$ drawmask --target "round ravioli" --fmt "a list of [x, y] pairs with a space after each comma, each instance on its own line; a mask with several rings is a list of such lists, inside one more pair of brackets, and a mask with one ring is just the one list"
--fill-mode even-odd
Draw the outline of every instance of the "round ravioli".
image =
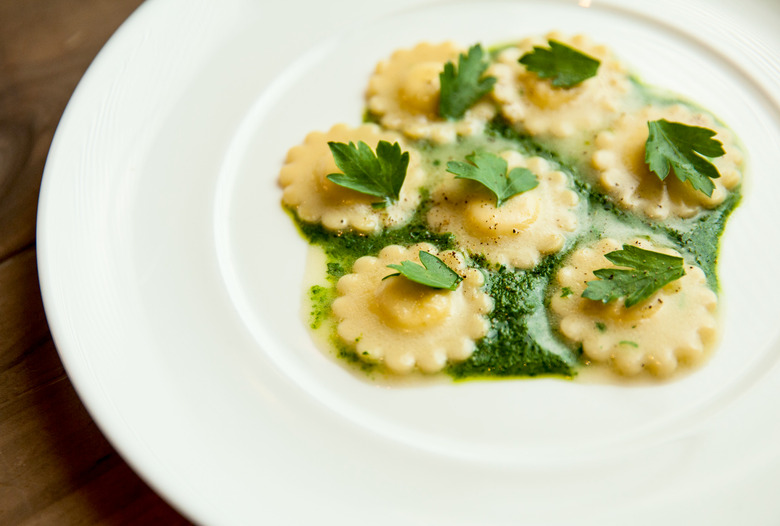
[[[410, 219], [420, 201], [420, 185], [424, 182], [425, 174], [417, 152], [403, 143], [403, 139], [396, 133], [382, 130], [376, 125], [368, 124], [355, 128], [340, 123], [326, 132], [311, 132], [305, 139], [303, 143], [290, 149], [285, 163], [280, 172], [279, 182], [283, 189], [282, 203], [293, 209], [301, 220], [312, 223], [321, 222], [325, 228], [334, 231], [353, 229], [362, 232], [375, 232], [387, 227], [401, 225]], [[340, 173], [327, 142], [356, 143], [362, 141], [375, 151], [379, 142], [399, 143], [403, 151], [409, 151], [410, 158], [405, 179], [400, 192], [400, 199], [384, 208], [377, 208], [371, 205], [381, 199], [335, 184], [326, 177], [330, 174]]]
[[439, 144], [453, 142], [459, 136], [466, 136], [481, 132], [486, 122], [495, 115], [495, 108], [488, 100], [480, 101], [466, 111], [462, 119], [453, 122], [439, 116], [440, 75], [448, 61], [458, 64], [458, 55], [466, 50], [451, 42], [438, 44], [422, 43], [410, 49], [397, 50], [389, 59], [379, 63], [369, 81], [367, 93], [367, 105], [369, 112], [378, 117], [380, 124], [386, 128], [400, 131], [412, 139], [428, 139]]
[[454, 234], [459, 244], [471, 253], [484, 255], [491, 262], [526, 269], [536, 266], [542, 255], [554, 253], [562, 249], [567, 235], [576, 230], [577, 218], [575, 211], [578, 201], [578, 195], [568, 187], [568, 179], [562, 172], [552, 169], [548, 161], [540, 157], [525, 157], [516, 151], [507, 151], [500, 154], [507, 162], [508, 170], [518, 167], [530, 170], [538, 178], [538, 185], [534, 188], [510, 198], [497, 208], [494, 195], [480, 183], [471, 180], [451, 178], [442, 184], [432, 193], [432, 205], [426, 218], [431, 228], [439, 232], [450, 232]]
[[[533, 135], [550, 135], [563, 138], [584, 130], [594, 130], [602, 127], [612, 120], [632, 87], [625, 67], [606, 46], [593, 43], [588, 37], [581, 35], [568, 37], [554, 31], [543, 38], [527, 38], [501, 51], [487, 73], [497, 78], [492, 94], [505, 118], [522, 130]], [[548, 47], [548, 40], [554, 40], [600, 61], [596, 75], [570, 88], [552, 86], [552, 81], [528, 70], [519, 60], [536, 47]]]
[[[550, 307], [556, 319], [559, 330], [570, 341], [582, 345], [583, 357], [590, 362], [609, 365], [618, 373], [630, 376], [646, 371], [657, 376], [667, 376], [677, 370], [680, 365], [694, 365], [704, 360], [717, 338], [717, 296], [707, 285], [704, 272], [696, 266], [686, 264], [684, 276], [666, 285], [646, 299], [630, 307], [626, 307], [623, 298], [606, 303], [581, 297], [589, 281], [596, 280], [593, 270], [616, 267], [603, 256], [615, 250], [620, 250], [622, 245], [613, 239], [604, 239], [592, 246], [576, 250], [557, 274], [550, 301]], [[645, 240], [635, 240], [630, 243], [646, 250], [677, 256], [677, 252], [670, 249], [655, 247]]]
[[[407, 248], [397, 245], [386, 246], [376, 257], [366, 256], [356, 260], [351, 273], [340, 278], [337, 284], [338, 297], [331, 307], [338, 324], [337, 333], [346, 344], [354, 345], [358, 356], [367, 362], [382, 363], [393, 373], [408, 373], [417, 368], [426, 373], [433, 373], [441, 370], [449, 362], [465, 360], [474, 352], [476, 341], [486, 335], [489, 327], [486, 315], [492, 308], [492, 299], [481, 290], [484, 283], [484, 276], [479, 270], [467, 268], [461, 255], [453, 251], [438, 252], [431, 244], [418, 244]], [[463, 278], [456, 290], [436, 289], [416, 283], [402, 276], [389, 276], [397, 272], [387, 266], [408, 260], [420, 264], [419, 255], [420, 250], [436, 255]]]
[[[723, 202], [729, 192], [741, 182], [742, 176], [743, 154], [733, 134], [722, 126], [718, 125], [710, 115], [694, 111], [680, 104], [668, 106], [648, 106], [637, 112], [626, 114], [616, 121], [612, 129], [600, 133], [596, 139], [596, 150], [592, 159], [592, 165], [597, 171], [600, 184], [617, 204], [623, 208], [643, 214], [652, 219], [661, 220], [671, 217], [687, 218], [695, 215], [703, 208], [713, 208]], [[682, 182], [671, 172], [663, 181], [654, 173], [650, 171], [645, 161], [646, 151], [645, 145], [649, 135], [648, 122], [660, 119], [710, 129], [716, 132], [714, 138], [722, 143], [726, 155], [711, 159], [721, 176], [712, 180], [715, 186], [711, 196], [697, 190], [688, 182]]]

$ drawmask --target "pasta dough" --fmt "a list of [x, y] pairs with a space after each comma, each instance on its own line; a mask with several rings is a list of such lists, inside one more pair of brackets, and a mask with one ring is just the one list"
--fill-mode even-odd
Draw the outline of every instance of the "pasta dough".
[[[294, 209], [301, 219], [308, 222], [321, 222], [327, 229], [337, 231], [352, 229], [362, 232], [375, 232], [385, 227], [397, 226], [409, 220], [420, 201], [419, 188], [425, 176], [421, 167], [418, 153], [405, 144], [397, 134], [382, 130], [376, 125], [366, 124], [354, 129], [344, 124], [337, 124], [326, 133], [312, 132], [305, 138], [304, 143], [289, 150], [286, 162], [279, 175], [279, 181], [284, 190], [282, 198], [283, 204]], [[363, 141], [374, 150], [380, 140], [401, 143], [402, 149], [411, 153], [406, 177], [397, 202], [378, 211], [372, 205], [378, 198], [340, 186], [327, 179], [327, 175], [339, 172], [328, 145], [329, 141], [345, 143]]]
[[[509, 121], [531, 135], [550, 135], [563, 138], [584, 130], [590, 130], [602, 127], [614, 118], [631, 86], [625, 66], [615, 58], [606, 46], [595, 44], [587, 36], [579, 35], [569, 38], [553, 31], [544, 38], [527, 38], [501, 51], [488, 73], [496, 77], [497, 81], [492, 95], [500, 107], [501, 114]], [[581, 84], [568, 88], [554, 87], [549, 79], [542, 79], [517, 61], [536, 46], [546, 47], [551, 38], [601, 61], [596, 77], [584, 80]]]
[[[611, 130], [601, 132], [596, 139], [597, 149], [591, 160], [599, 175], [599, 182], [620, 207], [641, 213], [657, 221], [671, 217], [689, 218], [695, 215], [703, 208], [711, 209], [723, 202], [729, 191], [740, 183], [743, 156], [731, 132], [720, 126], [709, 115], [678, 105], [666, 106], [648, 106], [638, 112], [626, 114], [619, 119]], [[649, 133], [647, 122], [659, 119], [712, 129], [717, 132], [715, 139], [723, 143], [725, 155], [712, 159], [721, 176], [713, 181], [715, 188], [711, 196], [694, 189], [689, 182], [682, 182], [671, 173], [663, 181], [649, 170], [645, 162], [645, 146]]]
[[577, 225], [577, 217], [573, 211], [579, 201], [577, 194], [568, 188], [568, 178], [562, 172], [553, 170], [545, 159], [538, 157], [527, 158], [515, 151], [507, 151], [500, 154], [508, 162], [508, 170], [517, 167], [529, 168], [537, 177], [540, 183], [535, 188], [509, 198], [501, 207], [496, 207], [494, 197], [481, 184], [468, 180], [451, 178], [440, 186], [432, 196], [432, 206], [428, 215], [428, 222], [434, 230], [454, 233], [459, 243], [472, 254], [482, 254], [491, 262], [527, 269], [537, 264], [542, 255], [554, 253], [563, 248], [566, 235], [574, 231]]
[[386, 61], [380, 62], [369, 82], [367, 93], [367, 105], [370, 112], [378, 117], [382, 127], [402, 132], [412, 139], [429, 139], [437, 143], [449, 143], [455, 141], [458, 135], [466, 136], [481, 132], [486, 122], [494, 116], [495, 110], [489, 101], [479, 102], [467, 111], [463, 118], [457, 121], [447, 121], [438, 115], [440, 84], [439, 76], [448, 60], [457, 65], [459, 53], [466, 51], [450, 41], [439, 44], [422, 43], [411, 49], [398, 50]]
[[[592, 272], [597, 269], [616, 267], [602, 256], [609, 252], [620, 249], [622, 244], [613, 239], [603, 239], [593, 246], [580, 249], [574, 252], [565, 266], [556, 275], [556, 285], [551, 294], [550, 306], [558, 321], [559, 331], [574, 343], [581, 343], [584, 357], [593, 362], [607, 364], [623, 375], [635, 375], [645, 370], [657, 376], [667, 376], [675, 371], [680, 364], [693, 365], [703, 360], [714, 343], [717, 335], [717, 297], [707, 286], [705, 276], [701, 269], [692, 265], [686, 265], [683, 277], [668, 284], [648, 298], [627, 309], [622, 299], [604, 304], [581, 296], [589, 281], [596, 279]], [[679, 256], [675, 251], [654, 247], [645, 240], [635, 240], [631, 243], [643, 249]]]
[[332, 309], [338, 321], [338, 335], [344, 342], [355, 345], [359, 358], [371, 362], [383, 362], [392, 372], [405, 373], [417, 368], [427, 373], [438, 372], [450, 361], [460, 361], [469, 357], [475, 348], [475, 341], [487, 333], [489, 325], [484, 315], [491, 310], [492, 302], [489, 296], [480, 290], [485, 280], [480, 270], [466, 268], [463, 257], [456, 252], [449, 251], [438, 254], [445, 263], [464, 278], [455, 291], [436, 289], [415, 283], [402, 276], [383, 278], [396, 272], [386, 266], [408, 260], [419, 262], [418, 252], [422, 250], [437, 255], [437, 248], [427, 244], [419, 244], [406, 248], [396, 245], [386, 246], [377, 257], [367, 256], [356, 260], [351, 274], [343, 276], [337, 283], [338, 298], [333, 302]]

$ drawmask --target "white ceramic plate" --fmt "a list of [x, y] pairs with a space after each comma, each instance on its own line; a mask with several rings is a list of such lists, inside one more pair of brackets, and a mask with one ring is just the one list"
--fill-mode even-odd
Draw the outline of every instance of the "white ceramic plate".
[[[647, 2], [556, 1], [386, 2], [292, 0], [287, 2], [156, 0], [143, 5], [106, 45], [74, 94], [52, 145], [41, 194], [38, 241], [42, 290], [54, 339], [76, 388], [103, 431], [143, 477], [194, 521], [212, 524], [692, 524], [779, 524], [780, 475], [780, 310], [778, 229], [780, 225], [780, 107], [779, 6], [771, 1]], [[549, 380], [451, 383], [399, 388], [379, 387], [360, 380], [312, 346], [299, 315], [306, 246], [280, 207], [276, 176], [286, 151], [311, 130], [360, 121], [364, 86], [374, 64], [394, 50], [424, 40], [496, 43], [553, 29], [585, 33], [613, 47], [646, 81], [673, 89], [712, 109], [736, 131], [747, 147], [751, 166], [743, 203], [728, 224], [721, 260], [725, 326], [722, 346], [703, 369], [674, 383], [628, 387]]]

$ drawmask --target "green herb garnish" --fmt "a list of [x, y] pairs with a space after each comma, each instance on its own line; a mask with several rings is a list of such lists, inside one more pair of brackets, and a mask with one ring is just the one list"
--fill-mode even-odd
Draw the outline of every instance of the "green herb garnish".
[[684, 262], [682, 258], [642, 249], [635, 246], [625, 244], [622, 249], [605, 254], [606, 258], [615, 265], [627, 267], [633, 270], [610, 268], [597, 269], [593, 273], [600, 279], [587, 282], [587, 287], [581, 297], [606, 303], [624, 297], [626, 307], [630, 307], [647, 298], [667, 284], [685, 275], [684, 268]]
[[648, 122], [649, 134], [646, 144], [645, 160], [650, 170], [664, 181], [672, 168], [675, 175], [682, 182], [689, 181], [693, 187], [710, 197], [715, 187], [712, 180], [720, 177], [718, 170], [707, 157], [718, 157], [725, 154], [721, 141], [712, 138], [717, 132], [706, 128], [661, 120]]
[[451, 60], [444, 65], [444, 69], [440, 76], [440, 89], [439, 114], [444, 118], [454, 120], [462, 118], [466, 111], [478, 101], [481, 97], [490, 92], [496, 81], [495, 77], [490, 76], [481, 78], [489, 64], [483, 60], [484, 52], [480, 44], [476, 44], [469, 49], [467, 53], [459, 55], [457, 72]]
[[328, 142], [331, 151], [336, 165], [344, 173], [335, 173], [327, 175], [328, 179], [334, 183], [361, 193], [382, 198], [383, 201], [372, 204], [376, 208], [383, 208], [399, 199], [400, 191], [404, 181], [409, 162], [409, 152], [401, 152], [400, 146], [397, 142], [391, 145], [388, 141], [379, 141], [375, 154], [365, 142], [359, 141], [357, 147], [352, 141], [348, 144], [337, 142]]
[[439, 258], [425, 251], [419, 251], [419, 258], [422, 265], [406, 260], [398, 264], [391, 264], [386, 266], [400, 272], [389, 275], [382, 279], [401, 275], [414, 282], [434, 288], [439, 289], [447, 289], [452, 291], [456, 290], [458, 284], [463, 278], [451, 269]]
[[527, 168], [516, 167], [507, 173], [508, 166], [506, 160], [496, 155], [485, 152], [477, 151], [465, 157], [468, 162], [452, 161], [447, 162], [447, 171], [456, 175], [456, 179], [469, 179], [479, 182], [489, 189], [496, 197], [496, 207], [500, 207], [504, 202], [513, 196], [532, 189], [538, 185], [538, 178]]
[[569, 287], [563, 287], [561, 290], [561, 298], [565, 298], [573, 294], [573, 290]]
[[548, 40], [549, 48], [535, 46], [532, 51], [523, 55], [519, 60], [528, 70], [536, 74], [541, 78], [550, 78], [554, 87], [571, 88], [596, 75], [600, 61], [575, 49], [555, 40]]

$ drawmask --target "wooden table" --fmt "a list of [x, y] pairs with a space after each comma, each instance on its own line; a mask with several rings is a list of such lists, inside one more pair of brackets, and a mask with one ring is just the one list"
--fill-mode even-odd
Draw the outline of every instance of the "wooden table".
[[142, 0], [0, 0], [0, 525], [185, 524], [189, 523], [150, 489], [118, 455], [97, 428], [72, 388], [56, 352], [45, 318], [37, 278], [35, 238], [37, 199], [46, 155], [58, 121], [75, 86], [102, 45]]

